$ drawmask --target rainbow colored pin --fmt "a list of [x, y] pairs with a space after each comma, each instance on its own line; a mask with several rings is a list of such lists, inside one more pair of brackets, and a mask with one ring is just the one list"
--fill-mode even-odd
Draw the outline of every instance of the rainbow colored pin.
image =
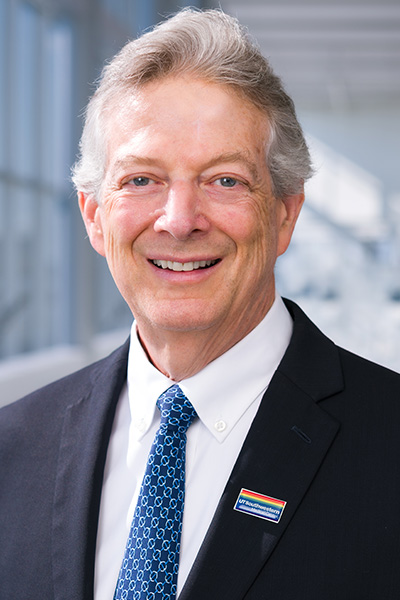
[[275, 498], [264, 495], [242, 488], [235, 505], [233, 509], [241, 512], [277, 523], [279, 522], [287, 502]]

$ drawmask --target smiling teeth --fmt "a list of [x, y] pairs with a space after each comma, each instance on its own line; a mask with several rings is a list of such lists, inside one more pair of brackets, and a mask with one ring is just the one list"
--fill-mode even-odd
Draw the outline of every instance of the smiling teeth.
[[183, 263], [179, 262], [170, 261], [162, 260], [152, 260], [153, 264], [163, 269], [168, 269], [174, 271], [191, 271], [207, 267], [214, 265], [218, 261], [214, 260], [207, 260], [188, 262]]

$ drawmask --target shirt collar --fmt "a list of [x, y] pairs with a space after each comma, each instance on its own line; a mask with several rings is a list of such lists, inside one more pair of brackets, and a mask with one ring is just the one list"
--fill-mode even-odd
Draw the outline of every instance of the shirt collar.
[[[201, 421], [218, 441], [223, 442], [252, 403], [261, 398], [284, 354], [289, 343], [293, 327], [292, 320], [281, 298], [277, 296], [274, 303], [262, 321], [244, 338], [222, 355], [210, 363], [205, 368], [195, 375], [179, 382], [180, 387], [194, 407]], [[148, 359], [139, 341], [134, 323], [132, 327], [128, 364], [128, 384], [129, 400], [133, 429], [136, 439], [140, 439], [148, 430], [153, 423], [156, 403], [158, 396], [175, 383], [157, 370]]]

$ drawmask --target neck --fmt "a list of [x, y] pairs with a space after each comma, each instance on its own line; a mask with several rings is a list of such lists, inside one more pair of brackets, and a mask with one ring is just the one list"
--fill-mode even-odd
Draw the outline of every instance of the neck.
[[138, 333], [141, 343], [153, 365], [161, 372], [173, 381], [178, 382], [194, 375], [203, 369], [211, 362], [226, 352], [253, 330], [267, 313], [271, 306], [272, 301], [259, 316], [257, 321], [246, 314], [236, 321], [233, 327], [231, 321], [224, 327], [219, 326], [217, 330], [208, 329], [204, 330], [183, 331], [155, 330], [144, 323], [137, 322]]

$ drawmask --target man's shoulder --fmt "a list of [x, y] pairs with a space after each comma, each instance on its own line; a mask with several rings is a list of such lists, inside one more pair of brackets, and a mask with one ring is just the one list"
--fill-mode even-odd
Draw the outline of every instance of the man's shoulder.
[[[30, 481], [33, 496], [39, 497], [45, 489], [50, 493], [56, 472], [61, 441], [82, 448], [86, 439], [91, 436], [91, 441], [101, 440], [105, 431], [109, 431], [112, 423], [115, 408], [126, 380], [128, 343], [107, 357], [40, 389], [5, 407], [0, 410], [0, 486], [10, 490], [7, 498], [17, 497], [25, 481]], [[41, 482], [53, 481], [50, 487], [41, 488]]]
[[294, 329], [291, 343], [289, 348], [287, 364], [292, 368], [298, 367], [304, 377], [309, 379], [313, 376], [319, 378], [323, 376], [329, 378], [335, 373], [337, 377], [341, 376], [345, 389], [349, 388], [353, 383], [371, 394], [379, 389], [379, 385], [386, 388], [400, 391], [400, 374], [384, 366], [378, 364], [339, 346], [322, 332], [318, 328], [308, 317], [297, 304], [285, 299], [285, 303], [293, 319]]
[[58, 412], [62, 411], [67, 407], [87, 395], [94, 385], [101, 385], [101, 380], [107, 381], [114, 373], [121, 372], [121, 376], [125, 376], [129, 343], [129, 339], [125, 344], [117, 349], [108, 356], [90, 364], [85, 367], [30, 393], [24, 397], [0, 409], [0, 430], [5, 423], [9, 424], [21, 422], [29, 424], [30, 419], [35, 419], [35, 414], [44, 420], [54, 418]]
[[337, 347], [339, 353], [343, 371], [348, 386], [354, 381], [357, 385], [362, 387], [368, 395], [375, 394], [382, 396], [385, 390], [397, 391], [396, 401], [400, 401], [400, 373], [394, 371], [385, 366], [381, 365], [341, 347]]

